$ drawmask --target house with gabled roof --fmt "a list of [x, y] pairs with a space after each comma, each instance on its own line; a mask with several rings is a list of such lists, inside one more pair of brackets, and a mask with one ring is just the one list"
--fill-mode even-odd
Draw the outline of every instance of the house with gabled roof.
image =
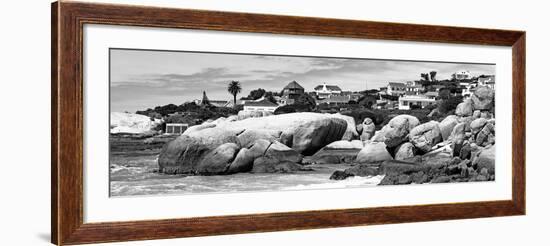
[[406, 87], [405, 83], [391, 82], [389, 82], [387, 86], [386, 94], [396, 96], [402, 95], [406, 93]]
[[328, 85], [325, 83], [321, 84], [323, 85], [317, 85], [314, 89], [315, 94], [316, 92], [317, 97], [321, 99], [325, 98], [329, 98], [329, 97], [334, 95], [335, 96], [339, 95], [342, 93], [342, 89], [339, 86], [335, 85]]

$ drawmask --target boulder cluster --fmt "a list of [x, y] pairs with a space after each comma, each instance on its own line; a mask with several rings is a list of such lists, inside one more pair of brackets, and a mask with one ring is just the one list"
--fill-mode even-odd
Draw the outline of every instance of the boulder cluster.
[[158, 163], [160, 172], [170, 174], [188, 174], [211, 175], [231, 174], [241, 172], [289, 172], [306, 169], [301, 164], [304, 155], [310, 155], [327, 145], [336, 141], [348, 138], [357, 138], [358, 134], [353, 123], [353, 118], [347, 116], [311, 113], [296, 113], [292, 114], [273, 115], [259, 118], [254, 117], [236, 121], [234, 118], [219, 119], [191, 127], [181, 136], [165, 145], [159, 156]]
[[[330, 179], [344, 179], [351, 176], [380, 175], [386, 175], [380, 185], [395, 184], [456, 182], [494, 180], [495, 132], [495, 121], [493, 113], [494, 101], [494, 92], [487, 87], [478, 87], [471, 98], [467, 99], [456, 107], [455, 114], [449, 115], [441, 121], [431, 121], [421, 124], [416, 117], [409, 115], [399, 115], [393, 118], [370, 138], [363, 138], [364, 134], [360, 131], [364, 145], [353, 161], [356, 165], [343, 171], [336, 171]], [[357, 130], [366, 128], [362, 126]]]
[[440, 121], [434, 120], [422, 123], [415, 116], [404, 114], [395, 116], [377, 132], [375, 122], [369, 118], [364, 119], [357, 125], [352, 117], [339, 114], [301, 113], [294, 113], [275, 115], [239, 115], [207, 122], [191, 127], [182, 135], [165, 145], [158, 159], [159, 171], [169, 174], [222, 175], [244, 172], [261, 173], [286, 173], [311, 169], [307, 167], [312, 164], [334, 164], [345, 163], [353, 166], [344, 170], [334, 172], [330, 179], [340, 180], [352, 176], [385, 175], [380, 185], [395, 184], [456, 182], [494, 180], [495, 135], [494, 102], [494, 91], [486, 87], [478, 87], [470, 98], [459, 104], [453, 114], [447, 116]]

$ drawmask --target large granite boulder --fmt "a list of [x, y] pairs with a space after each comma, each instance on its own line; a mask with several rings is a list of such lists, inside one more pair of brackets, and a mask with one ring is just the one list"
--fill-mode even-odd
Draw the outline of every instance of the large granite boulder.
[[409, 138], [411, 143], [418, 149], [424, 152], [429, 152], [434, 145], [442, 141], [441, 133], [439, 127], [439, 123], [436, 121], [431, 121], [426, 123], [419, 125], [411, 130], [409, 134]]
[[455, 114], [459, 116], [472, 116], [474, 107], [473, 104], [473, 102], [469, 99], [468, 99], [463, 102], [457, 105], [456, 109], [455, 110]]
[[477, 166], [477, 170], [482, 170], [483, 168], [487, 169], [489, 174], [495, 174], [495, 145], [493, 145], [489, 147], [481, 150], [479, 154], [476, 158], [475, 157], [472, 165]]
[[493, 108], [494, 104], [494, 90], [488, 87], [484, 86], [478, 86], [472, 95], [471, 99], [473, 103], [473, 106], [475, 110], [490, 110]]
[[234, 143], [224, 143], [206, 154], [195, 168], [195, 173], [198, 174], [212, 175], [217, 174], [225, 174], [229, 168], [239, 150], [239, 146]]
[[349, 177], [359, 176], [360, 177], [366, 177], [378, 175], [378, 169], [366, 164], [359, 164], [352, 167], [346, 169], [342, 171], [338, 170], [334, 172], [333, 173], [330, 177], [329, 179], [334, 180], [343, 180]]
[[230, 173], [246, 172], [250, 171], [252, 168], [254, 160], [260, 157], [264, 156], [264, 154], [270, 146], [271, 142], [267, 140], [263, 139], [258, 139], [249, 147], [240, 149], [232, 163], [226, 173], [232, 174]]
[[274, 114], [273, 113], [268, 111], [260, 110], [248, 110], [246, 111], [242, 110], [240, 111], [239, 111], [237, 116], [238, 120], [241, 120], [251, 118], [256, 118], [269, 116]]
[[332, 117], [342, 119], [346, 121], [347, 125], [346, 131], [345, 132], [341, 139], [344, 140], [350, 141], [351, 140], [357, 139], [359, 138], [359, 134], [357, 131], [355, 121], [353, 117], [344, 115], [338, 113], [330, 115], [330, 117]]
[[459, 122], [459, 117], [455, 115], [448, 115], [444, 120], [439, 123], [439, 127], [441, 134], [443, 140], [447, 140], [451, 134], [454, 128]]
[[[263, 139], [273, 144], [268, 152], [277, 160], [286, 161], [282, 156], [289, 157], [291, 162], [299, 162], [299, 158], [291, 152], [298, 154], [312, 154], [324, 146], [334, 141], [341, 140], [348, 127], [347, 122], [341, 118], [326, 114], [308, 113], [294, 113], [290, 114], [275, 115], [258, 118], [252, 118], [236, 121], [223, 121], [223, 124], [209, 123], [189, 128], [183, 135], [165, 145], [159, 156], [158, 162], [160, 171], [164, 173], [226, 174], [250, 169], [250, 160], [246, 158], [246, 150], [237, 158], [241, 148], [249, 148], [257, 144], [256, 140]], [[240, 160], [233, 166], [229, 165], [224, 173], [202, 161], [207, 157], [211, 159], [215, 156], [229, 153], [228, 147], [234, 152], [233, 158]], [[222, 144], [227, 152], [216, 149]], [[233, 143], [230, 148], [226, 143]], [[222, 158], [222, 163], [229, 160]]]
[[376, 163], [384, 161], [393, 159], [389, 152], [388, 151], [385, 144], [382, 142], [367, 142], [366, 144], [365, 142], [365, 147], [358, 153], [355, 161], [359, 163]]
[[486, 146], [491, 145], [495, 143], [495, 135], [494, 126], [493, 124], [488, 122], [483, 127], [477, 134], [475, 137], [475, 143], [479, 146]]
[[341, 140], [332, 143], [324, 147], [313, 155], [304, 159], [303, 163], [327, 164], [352, 163], [355, 159], [360, 150], [363, 148], [363, 142], [359, 140], [354, 140], [350, 141]]
[[360, 138], [363, 141], [370, 140], [374, 135], [375, 131], [375, 127], [376, 127], [373, 121], [369, 118], [365, 118], [362, 123], [362, 128], [361, 126], [362, 132]]
[[365, 146], [363, 146], [363, 142], [359, 140], [345, 141], [347, 140], [339, 140], [341, 141], [336, 141], [327, 145], [328, 146], [323, 147], [323, 149], [361, 149]]
[[476, 136], [478, 132], [482, 130], [485, 125], [487, 124], [488, 120], [484, 118], [480, 118], [473, 120], [470, 124], [470, 128], [473, 135], [474, 136]]
[[407, 141], [409, 132], [414, 128], [420, 124], [420, 122], [416, 117], [409, 115], [398, 115], [393, 118], [381, 129], [381, 133], [383, 137], [385, 145], [390, 148], [395, 147], [404, 142]]
[[415, 148], [413, 144], [409, 142], [406, 142], [397, 147], [396, 150], [394, 159], [397, 160], [403, 160], [411, 158], [415, 156]]

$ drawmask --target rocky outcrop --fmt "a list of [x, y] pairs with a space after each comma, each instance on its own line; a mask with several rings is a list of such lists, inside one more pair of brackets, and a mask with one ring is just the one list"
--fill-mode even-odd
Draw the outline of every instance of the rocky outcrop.
[[363, 143], [359, 140], [354, 140], [350, 141], [341, 140], [332, 143], [324, 147], [313, 155], [304, 159], [303, 162], [310, 164], [330, 164], [351, 163], [355, 161], [356, 157], [359, 152], [363, 147]]
[[331, 180], [343, 180], [349, 177], [358, 176], [362, 177], [366, 177], [378, 175], [378, 168], [363, 164], [359, 164], [349, 168], [348, 168], [342, 171], [335, 171], [330, 177]]
[[[378, 141], [383, 140], [387, 147], [391, 148], [395, 147], [404, 142], [408, 140], [408, 134], [412, 129], [420, 124], [420, 121], [416, 117], [409, 115], [398, 115], [393, 118], [375, 135], [374, 141]], [[376, 135], [379, 134], [379, 136]]]
[[262, 110], [254, 111], [256, 110], [250, 110], [246, 111], [242, 110], [240, 111], [239, 111], [237, 116], [237, 120], [241, 120], [251, 118], [255, 118], [264, 117], [268, 116], [273, 115], [273, 112], [266, 111]]
[[410, 142], [418, 149], [424, 152], [429, 152], [434, 145], [442, 141], [441, 133], [439, 127], [439, 123], [436, 121], [431, 121], [417, 126], [410, 131], [409, 136]]
[[374, 135], [375, 131], [375, 127], [376, 127], [373, 121], [369, 118], [365, 118], [362, 123], [361, 126], [362, 132], [360, 137], [361, 141], [363, 141], [370, 140]]
[[[269, 159], [266, 163], [270, 163], [274, 161], [299, 163], [303, 157], [299, 154], [312, 154], [327, 144], [341, 139], [348, 128], [348, 123], [339, 116], [335, 118], [331, 115], [311, 113], [295, 113], [269, 116], [260, 118], [250, 118], [238, 121], [230, 121], [224, 120], [223, 123], [212, 121], [203, 125], [191, 127], [181, 136], [165, 145], [159, 156], [158, 162], [160, 171], [164, 173], [183, 173], [207, 175], [218, 174], [229, 174], [253, 169], [253, 163], [259, 158]], [[269, 143], [269, 147], [265, 147], [267, 143], [259, 140], [264, 140]], [[257, 155], [264, 149], [262, 157]]]
[[477, 170], [479, 170], [486, 169], [490, 175], [494, 175], [495, 173], [495, 150], [496, 150], [494, 145], [493, 145], [489, 147], [481, 150], [478, 155], [474, 158], [473, 165], [476, 166]]
[[226, 143], [219, 146], [212, 151], [208, 152], [201, 160], [195, 169], [195, 173], [200, 174], [212, 175], [215, 174], [225, 174], [228, 170], [238, 152], [239, 148], [238, 144], [232, 143]]
[[458, 116], [472, 116], [474, 107], [473, 106], [473, 102], [469, 99], [468, 99], [463, 102], [457, 105], [457, 106], [455, 110], [455, 114]]
[[305, 169], [300, 165], [292, 162], [286, 161], [281, 161], [267, 157], [262, 157], [255, 160], [251, 172], [254, 173], [292, 173], [298, 171], [305, 170], [309, 169]]
[[363, 142], [362, 142], [359, 140], [345, 141], [347, 140], [339, 140], [341, 141], [336, 141], [329, 144], [322, 149], [362, 149], [363, 147]]
[[357, 139], [359, 138], [359, 134], [357, 131], [355, 121], [353, 117], [344, 115], [337, 113], [335, 114], [331, 114], [330, 117], [332, 117], [342, 119], [346, 121], [347, 125], [346, 131], [345, 132], [341, 139], [344, 140], [350, 141], [351, 140]]
[[494, 90], [488, 87], [484, 86], [477, 86], [471, 98], [473, 104], [473, 108], [476, 110], [489, 110], [493, 109], [494, 105]]
[[382, 142], [367, 142], [361, 151], [358, 153], [355, 161], [359, 163], [378, 163], [386, 160], [390, 160], [393, 159], [389, 152], [388, 151], [385, 144]]
[[449, 115], [443, 120], [439, 123], [439, 127], [441, 134], [443, 140], [447, 140], [451, 134], [454, 128], [459, 123], [459, 117], [455, 115]]
[[409, 142], [406, 142], [397, 147], [396, 150], [394, 159], [397, 160], [403, 160], [411, 158], [415, 156], [415, 148], [413, 144]]

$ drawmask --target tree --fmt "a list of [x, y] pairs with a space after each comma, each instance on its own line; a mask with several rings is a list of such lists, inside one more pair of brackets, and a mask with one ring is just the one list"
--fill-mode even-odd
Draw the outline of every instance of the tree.
[[427, 73], [421, 73], [421, 77], [423, 81], [429, 81], [429, 74]]
[[428, 74], [430, 74], [431, 81], [436, 81], [436, 77], [437, 71], [432, 71]]
[[314, 98], [307, 94], [302, 94], [295, 100], [295, 104], [302, 105], [307, 105], [313, 108], [316, 106], [316, 102]]
[[252, 90], [249, 94], [248, 98], [255, 100], [260, 98], [267, 92], [263, 89], [259, 88], [258, 89]]
[[236, 98], [237, 94], [241, 92], [242, 88], [241, 87], [240, 82], [236, 81], [231, 81], [228, 85], [227, 91], [231, 94], [233, 95], [234, 99], [234, 105], [236, 105]]

